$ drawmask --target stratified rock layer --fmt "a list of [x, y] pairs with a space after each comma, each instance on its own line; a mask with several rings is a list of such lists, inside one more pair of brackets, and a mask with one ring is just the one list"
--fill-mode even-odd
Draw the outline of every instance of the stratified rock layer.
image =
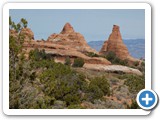
[[33, 32], [28, 28], [26, 29], [21, 29], [23, 30], [19, 33], [25, 37], [25, 40], [23, 46], [25, 52], [26, 50], [26, 53], [29, 53], [29, 51], [36, 48], [40, 49], [44, 49], [47, 54], [52, 54], [50, 55], [54, 56], [55, 61], [58, 62], [64, 63], [66, 58], [66, 57], [70, 57], [72, 64], [75, 58], [80, 58], [84, 59], [85, 63], [98, 64], [102, 64], [109, 65], [112, 63], [110, 62], [104, 58], [92, 57], [87, 56], [86, 53], [88, 53], [92, 52], [98, 54], [99, 54], [96, 50], [92, 49], [86, 42], [83, 36], [79, 33], [75, 32], [72, 26], [68, 23], [66, 23], [63, 28], [60, 34], [53, 34], [48, 37], [47, 41], [39, 41], [33, 40], [34, 36]]
[[[120, 66], [111, 65], [111, 62], [104, 58], [100, 57], [90, 57], [85, 54], [91, 52], [97, 53], [95, 50], [90, 47], [89, 47], [84, 38], [80, 33], [75, 32], [72, 26], [68, 23], [66, 23], [60, 34], [53, 34], [50, 36], [49, 36], [47, 41], [41, 40], [34, 40], [34, 35], [32, 31], [28, 28], [25, 28], [21, 30], [20, 35], [24, 36], [23, 51], [25, 51], [26, 55], [26, 57], [28, 57], [28, 53], [32, 50], [36, 49], [37, 48], [41, 50], [44, 49], [46, 53], [51, 55], [55, 61], [56, 62], [66, 63], [65, 62], [66, 58], [69, 57], [71, 61], [71, 64], [73, 64], [75, 58], [83, 58], [85, 63], [83, 67], [86, 69], [89, 69], [97, 71], [116, 72], [121, 72], [134, 74], [141, 75], [142, 73], [138, 70], [123, 66], [118, 65]], [[14, 31], [10, 31], [10, 35], [15, 36], [13, 35], [17, 36], [17, 33]], [[111, 41], [112, 40], [112, 36], [110, 36]], [[110, 46], [110, 49], [112, 49], [112, 46]], [[112, 45], [114, 44], [109, 44]], [[105, 46], [104, 49], [106, 48]]]
[[88, 52], [92, 52], [98, 54], [99, 54], [96, 50], [92, 49], [87, 43], [83, 35], [79, 33], [74, 31], [73, 27], [68, 23], [66, 23], [63, 28], [61, 32], [59, 33], [61, 34], [55, 34], [55, 33], [49, 36], [47, 40], [48, 41], [52, 42], [56, 44], [63, 45], [70, 48], [74, 48], [78, 51], [85, 53]]
[[40, 50], [44, 49], [47, 54], [51, 54], [51, 55], [55, 56], [55, 60], [59, 62], [64, 63], [66, 58], [66, 57], [70, 57], [71, 59], [80, 58], [84, 59], [85, 63], [97, 64], [101, 64], [110, 65], [111, 63], [107, 60], [103, 58], [93, 57], [89, 57], [84, 54], [81, 52], [76, 50], [75, 48], [67, 47], [63, 45], [59, 45], [52, 42], [46, 41], [30, 41], [29, 43], [27, 42], [26, 41], [23, 45], [23, 47], [26, 53], [29, 53], [31, 49], [32, 50], [36, 48], [40, 49]]

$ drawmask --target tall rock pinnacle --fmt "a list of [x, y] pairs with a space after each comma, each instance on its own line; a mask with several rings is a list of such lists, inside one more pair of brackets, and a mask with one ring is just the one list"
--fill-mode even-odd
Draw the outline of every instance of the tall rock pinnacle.
[[110, 35], [107, 41], [105, 41], [100, 51], [100, 54], [106, 55], [107, 53], [112, 51], [113, 52], [117, 55], [116, 56], [123, 60], [126, 59], [130, 59], [131, 61], [131, 58], [133, 62], [134, 60], [135, 59], [131, 57], [125, 44], [123, 43], [122, 38], [120, 31], [120, 27], [117, 25], [113, 25], [112, 33]]

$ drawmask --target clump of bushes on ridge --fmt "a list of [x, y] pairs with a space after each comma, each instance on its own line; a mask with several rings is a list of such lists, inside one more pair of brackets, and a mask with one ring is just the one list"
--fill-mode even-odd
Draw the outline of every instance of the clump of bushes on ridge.
[[76, 67], [83, 67], [84, 63], [84, 60], [81, 58], [75, 58], [74, 61], [73, 65], [71, 66]]
[[112, 51], [108, 52], [106, 56], [103, 56], [113, 64], [120, 64], [121, 65], [128, 66], [128, 61], [126, 60], [122, 60], [116, 56], [117, 55], [113, 52]]
[[101, 57], [97, 54], [92, 52], [90, 52], [86, 54], [87, 56], [92, 57]]
[[71, 61], [69, 57], [66, 57], [65, 61], [65, 65], [69, 65], [70, 66], [71, 65]]

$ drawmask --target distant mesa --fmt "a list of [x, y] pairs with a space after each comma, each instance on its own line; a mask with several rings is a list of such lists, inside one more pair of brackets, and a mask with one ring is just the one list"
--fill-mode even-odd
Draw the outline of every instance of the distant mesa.
[[123, 60], [127, 59], [128, 60], [131, 62], [138, 61], [138, 59], [133, 58], [129, 53], [129, 52], [126, 46], [123, 42], [122, 37], [120, 31], [120, 27], [117, 25], [113, 25], [112, 33], [110, 35], [108, 39], [108, 40], [105, 41], [100, 51], [100, 54], [105, 55], [106, 55], [110, 52], [114, 52], [118, 58], [122, 59]]

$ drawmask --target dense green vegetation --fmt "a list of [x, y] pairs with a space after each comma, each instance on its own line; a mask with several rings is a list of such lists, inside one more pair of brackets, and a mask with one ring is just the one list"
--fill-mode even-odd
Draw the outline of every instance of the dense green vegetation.
[[36, 50], [31, 50], [29, 54], [29, 59], [35, 61], [44, 60], [42, 59], [47, 60], [51, 60], [52, 58], [50, 54], [46, 54], [44, 49], [40, 50], [38, 49], [34, 49]]
[[129, 91], [132, 93], [137, 93], [141, 90], [145, 88], [145, 81], [144, 76], [129, 75], [123, 75], [123, 77], [120, 77], [127, 80], [123, 83], [129, 87]]
[[143, 60], [142, 62], [136, 61], [132, 63], [128, 63], [128, 60], [127, 59], [123, 60], [119, 59], [114, 52], [108, 52], [106, 56], [101, 56], [103, 57], [110, 61], [112, 64], [121, 65], [127, 66], [132, 68], [139, 69], [144, 75], [145, 71], [145, 61]]
[[[10, 56], [10, 64], [9, 69], [10, 67], [9, 76], [10, 79], [9, 84], [10, 84], [9, 105], [11, 109], [25, 108], [29, 109], [34, 108], [44, 108], [42, 109], [49, 108], [84, 108], [79, 104], [85, 101], [99, 99], [103, 97], [103, 95], [109, 95], [109, 84], [105, 78], [95, 78], [89, 83], [85, 80], [85, 76], [71, 69], [70, 64], [70, 59], [66, 57], [66, 65], [59, 63], [55, 63], [53, 59], [50, 55], [45, 53], [45, 50], [38, 50], [40, 49], [31, 50], [27, 59], [22, 50], [23, 41], [18, 34], [18, 39], [11, 36], [9, 40], [10, 42], [9, 46]], [[78, 58], [74, 60], [73, 67], [82, 67], [84, 63], [83, 59]], [[19, 24], [15, 25], [12, 29], [16, 29]], [[26, 27], [25, 23], [23, 27]]]
[[66, 57], [65, 61], [65, 65], [69, 65], [70, 66], [71, 65], [71, 61], [69, 57]]
[[87, 89], [87, 94], [86, 95], [88, 100], [92, 102], [96, 99], [102, 98], [104, 95], [108, 95], [109, 97], [110, 93], [110, 85], [107, 79], [103, 76], [101, 77], [96, 77], [92, 80], [91, 81]]
[[117, 64], [120, 65], [118, 64], [128, 66], [128, 61], [126, 60], [122, 60], [118, 58], [114, 52], [107, 52], [109, 53], [105, 56], [103, 56], [113, 64]]
[[84, 60], [81, 58], [75, 58], [74, 61], [73, 65], [71, 66], [76, 67], [83, 67], [84, 63]]
[[[10, 92], [10, 98], [13, 98], [13, 96], [16, 96], [16, 99], [11, 99], [10, 102], [10, 108], [63, 108], [67, 107], [72, 108], [77, 108], [82, 101], [85, 100], [92, 100], [99, 99], [103, 97], [103, 95], [109, 94], [109, 85], [107, 81], [104, 77], [102, 78], [96, 78], [92, 80], [89, 84], [85, 81], [85, 76], [74, 71], [68, 66], [64, 65], [60, 63], [56, 63], [52, 60], [47, 58], [45, 53], [44, 50], [40, 50], [36, 49], [32, 51], [31, 51], [29, 55], [30, 60], [24, 60], [24, 64], [19, 64], [21, 68], [21, 69], [18, 70], [16, 80], [12, 79], [17, 82], [17, 86], [13, 85], [14, 84], [12, 80], [11, 78], [12, 76], [10, 78], [10, 90], [14, 89], [15, 91], [15, 87], [16, 87], [17, 92], [13, 94], [14, 93]], [[55, 106], [55, 102], [57, 104], [63, 103], [63, 107], [59, 105], [59, 107]], [[87, 93], [84, 97], [82, 94], [84, 94]], [[89, 99], [88, 98], [88, 97], [93, 97]], [[60, 101], [62, 102], [56, 102], [58, 101], [56, 100]], [[89, 95], [88, 92], [89, 90]], [[27, 99], [26, 101], [24, 100]]]

